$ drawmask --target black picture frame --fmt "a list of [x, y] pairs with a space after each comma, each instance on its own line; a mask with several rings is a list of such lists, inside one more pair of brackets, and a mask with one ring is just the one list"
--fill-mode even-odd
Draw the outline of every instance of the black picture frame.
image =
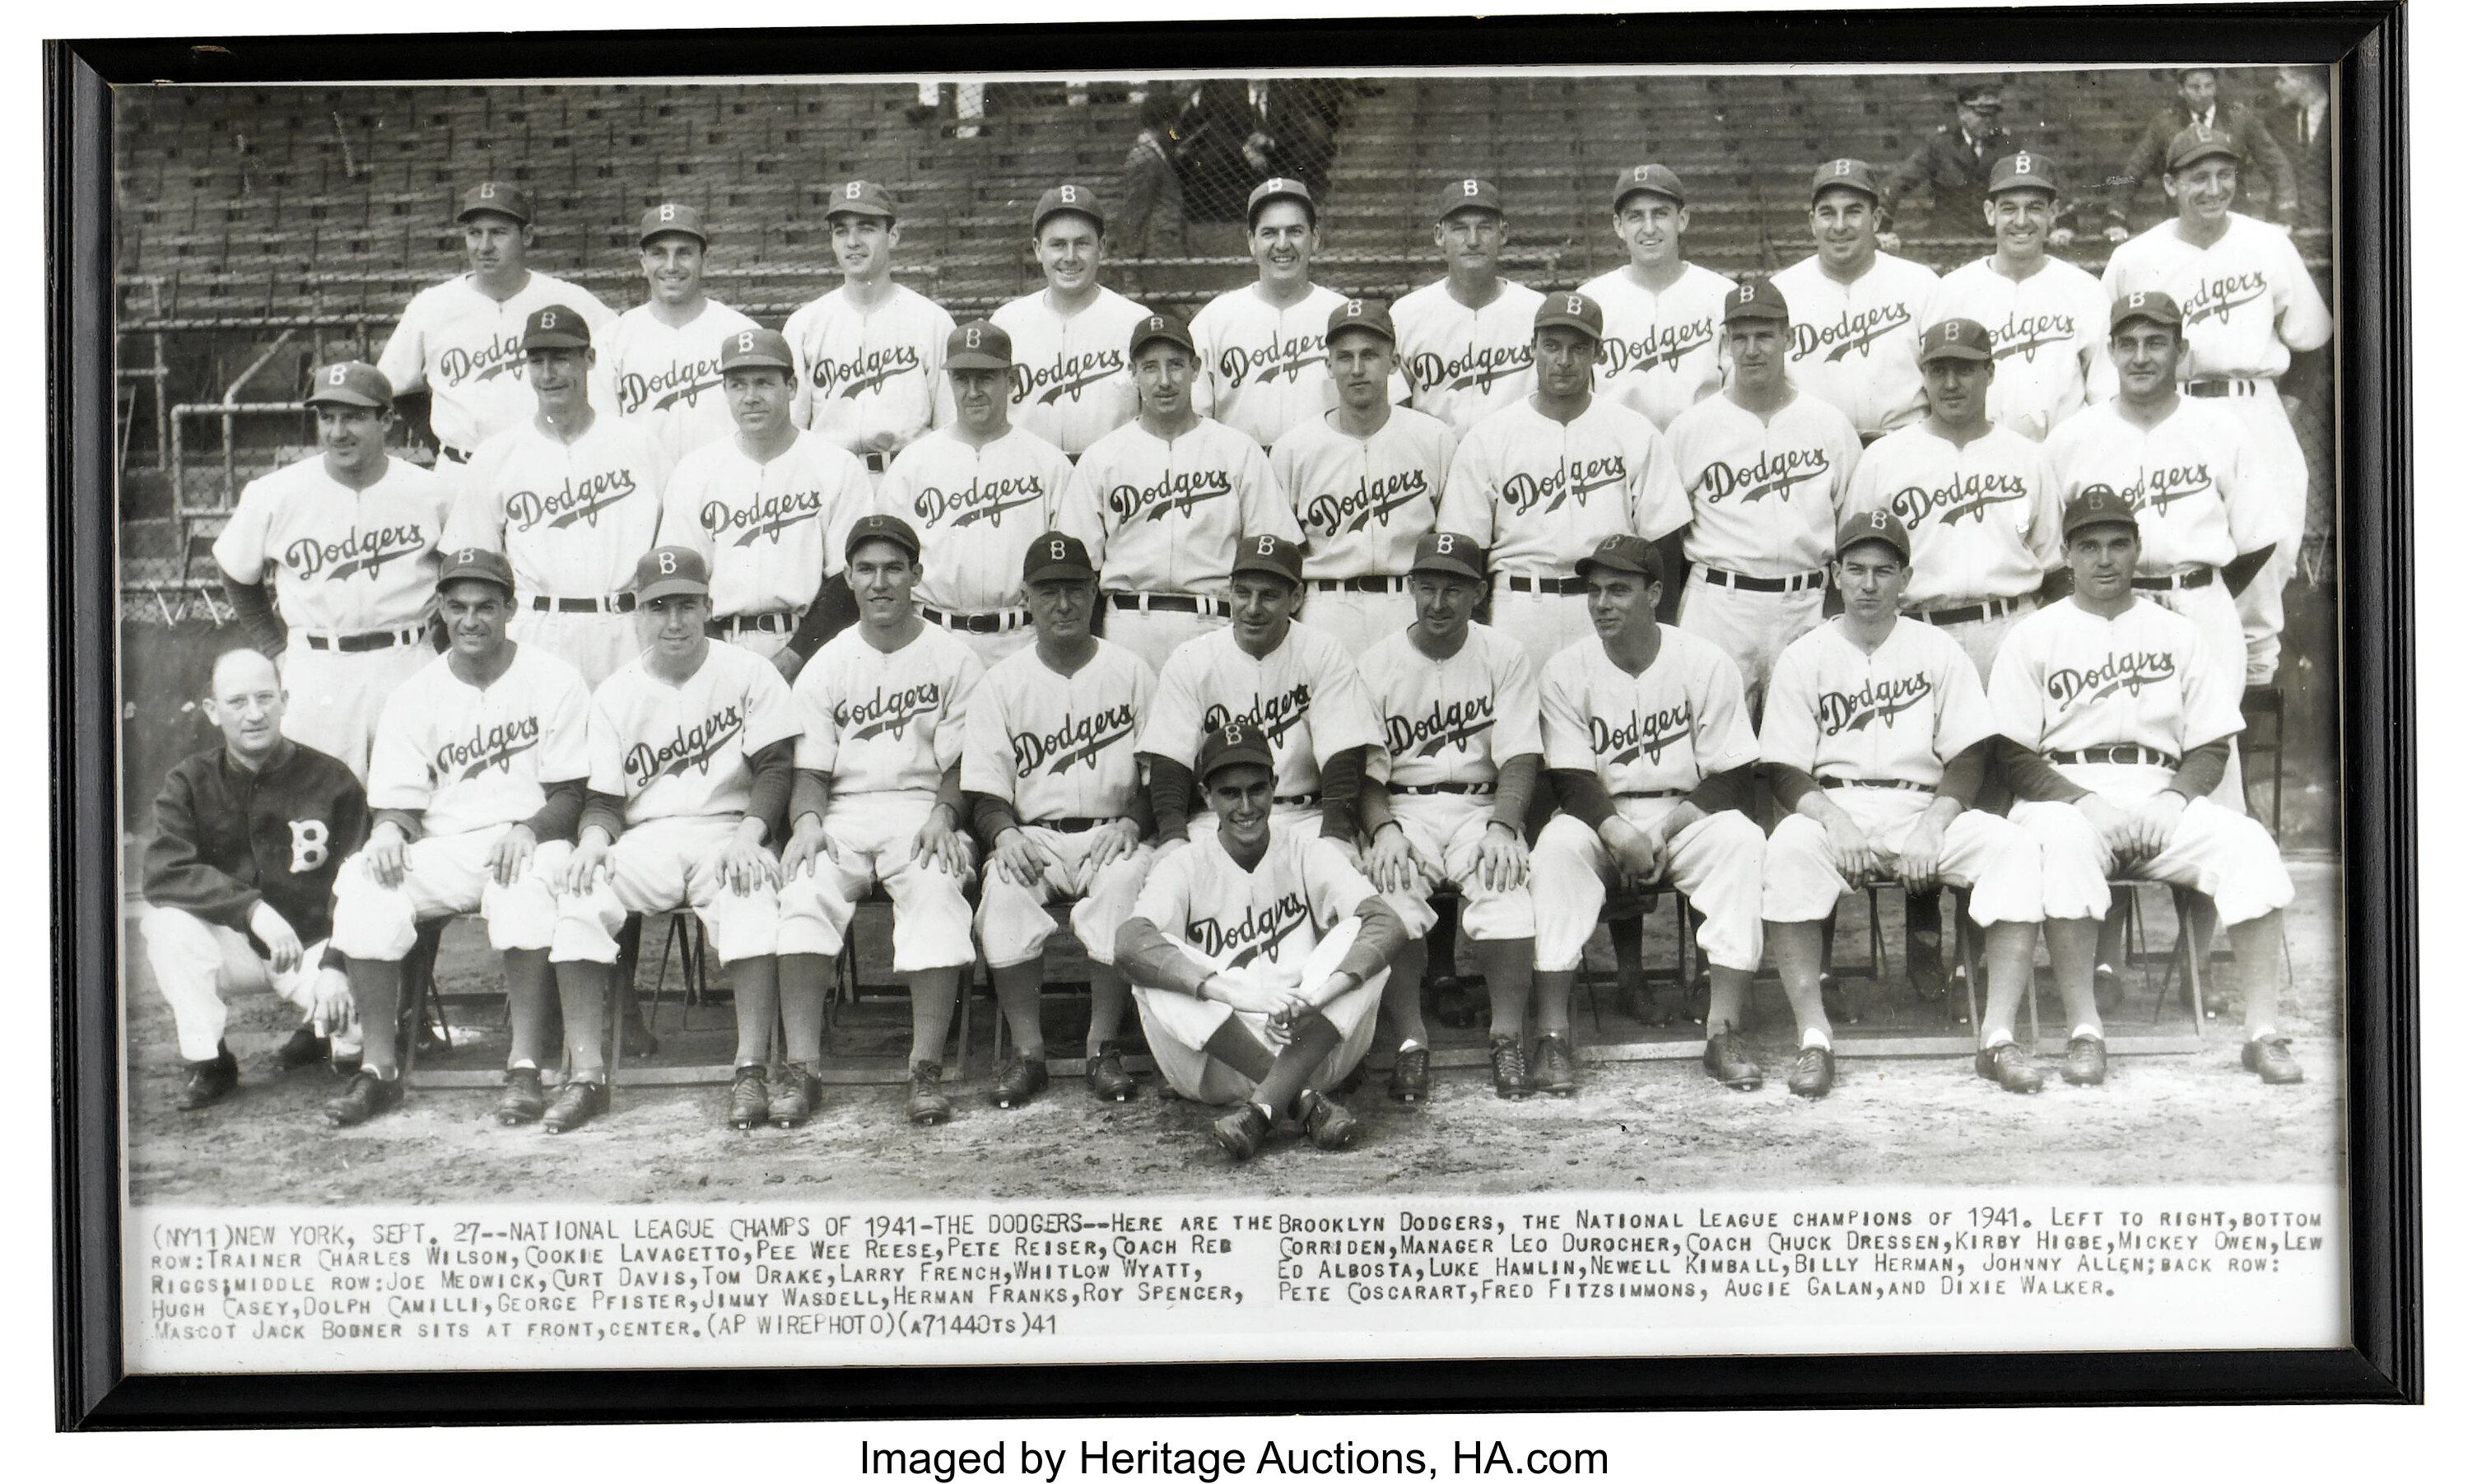
[[[67, 1429], [416, 1424], [1297, 1411], [1792, 1407], [2423, 1400], [2412, 674], [2405, 9], [2396, 2], [2173, 9], [2157, 7], [1177, 25], [153, 39], [50, 42], [45, 49], [53, 674], [52, 677], [57, 1422]], [[1534, 64], [1851, 62], [1876, 64], [2322, 61], [2337, 66], [2343, 256], [2336, 285], [2343, 526], [2336, 546], [2343, 619], [2347, 1142], [2351, 1346], [2347, 1350], [1495, 1360], [1479, 1363], [1065, 1365], [847, 1370], [665, 1370], [311, 1376], [128, 1376], [122, 1365], [120, 1062], [116, 1041], [119, 706], [115, 628], [110, 88], [120, 82], [514, 78], [963, 70], [995, 57], [1010, 70]]]

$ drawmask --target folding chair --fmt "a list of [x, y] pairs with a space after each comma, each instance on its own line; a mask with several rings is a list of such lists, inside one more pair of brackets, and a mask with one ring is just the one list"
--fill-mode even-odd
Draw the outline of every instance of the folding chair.
[[[837, 961], [837, 976], [825, 1003], [824, 1048], [827, 1058], [843, 1056], [836, 1039], [843, 1015], [862, 1005], [864, 986], [857, 976], [857, 941], [862, 909], [869, 906], [890, 907], [891, 899], [879, 882], [858, 904], [859, 911], [851, 918], [848, 934]], [[972, 1009], [981, 963], [973, 958], [961, 976], [956, 1017], [957, 1053], [952, 1060], [951, 1081], [957, 1081], [967, 1076], [972, 1025]], [[968, 894], [973, 908], [974, 887]]]

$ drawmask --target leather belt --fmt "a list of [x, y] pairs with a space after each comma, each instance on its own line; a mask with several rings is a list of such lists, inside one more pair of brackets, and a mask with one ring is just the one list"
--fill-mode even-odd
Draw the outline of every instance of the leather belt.
[[1899, 789], [1934, 794], [1937, 790], [1935, 786], [1892, 779], [1861, 779], [1831, 777], [1820, 777], [1817, 781], [1822, 788], [1829, 789], [1855, 788], [1870, 788]]
[[1219, 598], [1178, 594], [1109, 591], [1104, 595], [1111, 606], [1119, 609], [1182, 612], [1223, 616], [1230, 612], [1224, 601]]
[[706, 633], [712, 637], [722, 637], [729, 633], [753, 631], [784, 634], [792, 632], [798, 620], [796, 612], [783, 611], [731, 615], [715, 618], [706, 624]]
[[892, 456], [878, 451], [864, 453], [857, 456], [869, 471], [878, 474], [886, 471]]
[[1307, 584], [1310, 588], [1319, 591], [1345, 591], [1366, 593], [1395, 593], [1405, 590], [1406, 579], [1403, 577], [1370, 576], [1341, 579], [1324, 579], [1311, 580]]
[[1085, 833], [1101, 826], [1116, 822], [1111, 817], [1065, 816], [1026, 822], [1028, 827], [1044, 829], [1065, 833]]
[[532, 598], [530, 605], [535, 611], [551, 611], [570, 613], [604, 612], [625, 613], [632, 611], [636, 605], [634, 594], [621, 593], [606, 598], [553, 598], [538, 594]]
[[2137, 589], [2160, 591], [2198, 588], [2210, 585], [2216, 578], [2216, 569], [2205, 564], [2184, 572], [2163, 576], [2132, 578], [2132, 586]]
[[1319, 794], [1314, 792], [1293, 795], [1272, 795], [1272, 805], [1305, 807], [1317, 804], [1321, 798]]
[[1506, 576], [1499, 580], [1508, 591], [1573, 595], [1585, 593], [1586, 587], [1583, 578], [1544, 579]]
[[440, 455], [449, 461], [458, 465], [467, 465], [473, 455], [469, 452], [453, 446], [440, 445]]
[[2019, 598], [2000, 598], [1963, 606], [1925, 610], [1911, 615], [1933, 625], [1944, 626], [1999, 618], [2021, 610], [2023, 600]]
[[1821, 589], [1826, 583], [1826, 575], [1820, 571], [1800, 574], [1786, 578], [1764, 578], [1733, 573], [1710, 567], [1700, 566], [1694, 569], [1709, 585], [1767, 593], [1785, 593], [1810, 589]]
[[2150, 764], [2171, 768], [2179, 767], [2182, 760], [2178, 756], [2134, 744], [2119, 744], [2070, 751], [2052, 751], [2045, 755], [2051, 763], [2069, 765], [2088, 764], [2134, 765]]
[[1611, 794], [1615, 798], [1653, 799], [1686, 797], [1693, 789], [1670, 788], [1662, 789], [1621, 791]]
[[418, 643], [425, 632], [423, 628], [393, 629], [343, 634], [328, 634], [308, 633], [304, 635], [307, 646], [312, 650], [351, 653], [363, 652]]
[[1029, 620], [1024, 609], [1013, 608], [979, 614], [959, 614], [947, 612], [920, 603], [919, 611], [925, 619], [949, 630], [981, 634], [1007, 632], [1024, 626]]
[[2214, 377], [2190, 380], [2182, 384], [2181, 389], [2185, 395], [2206, 399], [2263, 396], [2276, 393], [2276, 378], [2239, 378]]
[[1418, 795], [1451, 794], [1469, 795], [1493, 795], [1497, 791], [1496, 783], [1445, 782], [1427, 786], [1393, 786], [1389, 791], [1396, 794]]

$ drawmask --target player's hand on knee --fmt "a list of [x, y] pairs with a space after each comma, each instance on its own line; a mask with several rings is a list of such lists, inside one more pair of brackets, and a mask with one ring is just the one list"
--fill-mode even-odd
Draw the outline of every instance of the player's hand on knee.
[[248, 924], [251, 929], [267, 949], [269, 960], [276, 972], [287, 972], [299, 965], [302, 958], [302, 943], [286, 920], [262, 898], [251, 910]]
[[1504, 822], [1493, 821], [1485, 830], [1477, 854], [1477, 877], [1489, 891], [1503, 893], [1514, 892], [1526, 884], [1530, 869], [1530, 854], [1521, 833]]
[[1139, 826], [1134, 820], [1127, 817], [1111, 821], [1093, 832], [1089, 847], [1084, 857], [1080, 880], [1073, 884], [1084, 893], [1091, 886], [1097, 874], [1117, 860], [1130, 858], [1136, 851], [1139, 843]]
[[2145, 856], [2157, 856], [2166, 850], [2188, 804], [2185, 796], [2172, 791], [2162, 791], [2138, 806], [2134, 816], [2137, 829], [2140, 853]]
[[1026, 835], [1023, 830], [1013, 826], [995, 839], [993, 864], [1005, 879], [1025, 889], [1035, 889], [1059, 863], [1053, 854]]
[[400, 887], [403, 879], [405, 838], [400, 826], [392, 820], [382, 820], [374, 828], [362, 852], [363, 866], [371, 879], [380, 888], [391, 890]]
[[912, 843], [912, 856], [960, 879], [966, 880], [973, 872], [973, 860], [966, 840], [946, 817], [948, 811], [941, 805], [932, 810]]
[[518, 823], [510, 828], [492, 848], [485, 867], [499, 887], [510, 887], [519, 880], [529, 868], [536, 853], [537, 839], [529, 825]]
[[1392, 820], [1383, 823], [1374, 839], [1361, 867], [1374, 885], [1383, 893], [1410, 892], [1421, 874], [1419, 860], [1402, 827]]
[[824, 832], [818, 816], [809, 813], [801, 816], [793, 825], [790, 836], [780, 857], [780, 873], [785, 881], [812, 872], [818, 859], [837, 859], [836, 855]]
[[1664, 845], [1658, 832], [1644, 831], [1614, 815], [1602, 826], [1602, 836], [1627, 889], [1636, 891], [1660, 879], [1664, 868]]
[[1912, 826], [1893, 862], [1894, 875], [1908, 892], [1917, 893], [1935, 887], [1942, 861], [1944, 841], [1942, 829], [1932, 815], [1924, 815]]
[[560, 890], [566, 895], [586, 895], [594, 890], [606, 864], [607, 842], [595, 829], [587, 832], [569, 859], [559, 882]]
[[2088, 795], [2076, 804], [2089, 820], [2102, 847], [2119, 863], [2130, 862], [2141, 856], [2135, 821], [2127, 813], [2094, 795]]

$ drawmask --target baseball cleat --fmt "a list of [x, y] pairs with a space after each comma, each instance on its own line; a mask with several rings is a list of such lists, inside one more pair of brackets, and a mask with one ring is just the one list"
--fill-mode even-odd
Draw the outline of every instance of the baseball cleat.
[[182, 1088], [176, 1105], [183, 1110], [193, 1110], [204, 1107], [226, 1097], [240, 1084], [238, 1062], [226, 1045], [218, 1044], [217, 1055], [213, 1059], [185, 1064]]
[[999, 1108], [1012, 1108], [1025, 1106], [1046, 1087], [1048, 1081], [1047, 1065], [1041, 1054], [1038, 1058], [1015, 1057], [998, 1070], [991, 1094], [993, 1104]]
[[608, 1097], [606, 1084], [596, 1081], [568, 1080], [550, 1104], [542, 1119], [542, 1126], [549, 1133], [559, 1134], [580, 1127], [594, 1117], [607, 1110]]
[[1403, 1104], [1415, 1104], [1427, 1102], [1429, 1092], [1429, 1052], [1428, 1047], [1418, 1046], [1410, 1050], [1398, 1052], [1388, 1082], [1388, 1095], [1391, 1100]]
[[1833, 1088], [1836, 1075], [1834, 1055], [1828, 1047], [1804, 1047], [1797, 1053], [1787, 1084], [1791, 1093], [1814, 1100], [1825, 1097]]
[[1106, 1042], [1097, 1057], [1087, 1060], [1085, 1076], [1093, 1093], [1101, 1102], [1127, 1102], [1137, 1095], [1137, 1082], [1123, 1065], [1123, 1045], [1119, 1042]]
[[1982, 1049], [1975, 1055], [1975, 1071], [1978, 1076], [1995, 1082], [2005, 1090], [2018, 1093], [2036, 1093], [2044, 1086], [2045, 1075], [2020, 1046], [2010, 1041], [2002, 1041], [1992, 1047]]
[[2265, 1084], [2289, 1084], [2302, 1083], [2304, 1075], [2289, 1049], [2290, 1041], [2286, 1036], [2274, 1035], [2246, 1042], [2242, 1049], [2241, 1062], [2246, 1070], [2256, 1072]]
[[1494, 1037], [1491, 1048], [1496, 1096], [1503, 1099], [1518, 1100], [1529, 1096], [1534, 1089], [1522, 1042], [1517, 1038]]
[[1236, 1162], [1246, 1161], [1258, 1153], [1265, 1143], [1270, 1127], [1269, 1115], [1257, 1105], [1246, 1101], [1212, 1124], [1211, 1136]]
[[539, 1071], [533, 1067], [517, 1067], [508, 1071], [495, 1110], [496, 1119], [502, 1126], [514, 1127], [538, 1121], [545, 1111], [546, 1104]]
[[775, 1128], [795, 1129], [809, 1121], [819, 1102], [820, 1086], [818, 1079], [804, 1065], [792, 1062], [784, 1065], [770, 1088], [767, 1109], [768, 1122]]
[[918, 1062], [911, 1064], [911, 1087], [906, 1106], [907, 1116], [912, 1123], [923, 1126], [938, 1125], [947, 1122], [951, 1114], [951, 1104], [940, 1087], [943, 1069], [939, 1062]]
[[771, 1100], [766, 1069], [762, 1065], [748, 1064], [736, 1067], [731, 1086], [727, 1121], [730, 1127], [741, 1130], [753, 1129], [768, 1122]]
[[1708, 1036], [1703, 1056], [1703, 1065], [1708, 1075], [1725, 1085], [1741, 1091], [1752, 1091], [1762, 1087], [1762, 1072], [1757, 1063], [1736, 1048], [1736, 1035], [1726, 1029], [1716, 1031]]
[[1301, 1096], [1300, 1121], [1307, 1135], [1316, 1148], [1326, 1151], [1337, 1151], [1351, 1147], [1360, 1131], [1360, 1122], [1348, 1110], [1332, 1099], [1307, 1090]]
[[1577, 1088], [1573, 1058], [1565, 1033], [1539, 1036], [1534, 1047], [1532, 1082], [1535, 1090], [1553, 1096], [1571, 1097]]
[[295, 1028], [287, 1039], [276, 1051], [278, 1063], [287, 1071], [330, 1060], [331, 1053], [330, 1038], [316, 1034], [310, 1025], [305, 1023]]
[[364, 1066], [352, 1080], [343, 1092], [326, 1103], [323, 1114], [335, 1127], [355, 1127], [400, 1105], [405, 1092], [400, 1075], [388, 1079]]
[[2071, 1039], [2060, 1069], [2063, 1079], [2069, 1084], [2080, 1085], [2097, 1085], [2104, 1083], [2107, 1073], [2107, 1055], [2103, 1039], [2094, 1036], [2079, 1035]]

